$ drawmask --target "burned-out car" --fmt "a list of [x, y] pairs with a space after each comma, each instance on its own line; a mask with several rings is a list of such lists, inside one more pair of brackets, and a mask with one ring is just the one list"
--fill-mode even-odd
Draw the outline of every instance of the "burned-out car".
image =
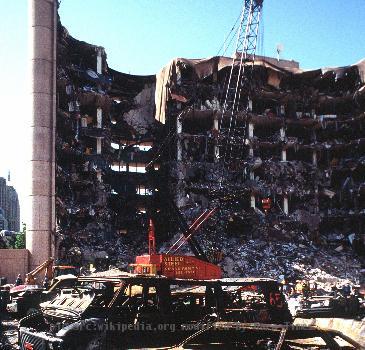
[[358, 296], [354, 294], [347, 296], [345, 296], [338, 293], [337, 294], [327, 295], [316, 295], [301, 299], [296, 315], [298, 317], [305, 318], [324, 317], [359, 318], [363, 317], [365, 315], [365, 311], [362, 306], [363, 300]]
[[37, 309], [41, 300], [41, 295], [45, 288], [37, 285], [20, 285], [10, 289], [9, 294], [9, 301], [6, 307], [7, 312], [14, 315], [22, 317], [36, 309]]
[[225, 278], [220, 280], [220, 284], [226, 297], [224, 311], [224, 320], [229, 321], [249, 322], [272, 323], [292, 323], [292, 318], [286, 300], [281, 290], [280, 284], [273, 279], [267, 278]]
[[46, 289], [38, 285], [20, 285], [12, 288], [9, 292], [9, 299], [5, 309], [10, 313], [21, 317], [33, 312], [39, 308], [40, 303], [51, 299], [55, 297], [60, 290], [64, 288], [71, 287], [75, 284], [77, 277], [73, 275], [61, 275], [54, 278], [53, 282], [50, 287]]
[[273, 280], [265, 279], [195, 280], [170, 279], [160, 276], [154, 276], [125, 274], [115, 277], [80, 277], [74, 288], [62, 290], [56, 298], [40, 305], [43, 312], [26, 317], [20, 321], [19, 341], [21, 349], [92, 349], [120, 349], [137, 347], [170, 346], [181, 341], [204, 325], [216, 320], [233, 320], [244, 321], [248, 319], [259, 319], [265, 314], [263, 320], [271, 323], [276, 321], [287, 322], [291, 320], [284, 298], [280, 294], [277, 283]]
[[282, 350], [319, 349], [338, 350], [363, 349], [363, 347], [355, 341], [338, 331], [321, 329], [315, 327], [287, 325], [271, 325], [252, 323], [222, 322], [218, 322], [210, 325], [190, 336], [177, 346], [169, 348], [173, 350], [192, 349], [231, 349]]

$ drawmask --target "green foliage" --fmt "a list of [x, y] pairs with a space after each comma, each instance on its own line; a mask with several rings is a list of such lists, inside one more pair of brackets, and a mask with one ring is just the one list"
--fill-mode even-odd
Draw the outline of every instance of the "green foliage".
[[22, 231], [21, 231], [25, 236], [26, 232], [26, 228], [27, 230], [26, 223], [22, 222]]
[[22, 228], [22, 232], [16, 236], [16, 238], [14, 246], [15, 249], [23, 249], [25, 248], [25, 244], [26, 228], [26, 224], [24, 223], [22, 223], [23, 227]]

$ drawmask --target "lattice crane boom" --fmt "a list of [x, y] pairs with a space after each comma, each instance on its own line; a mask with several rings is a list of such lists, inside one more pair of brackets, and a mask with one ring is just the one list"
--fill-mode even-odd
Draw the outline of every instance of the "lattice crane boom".
[[[220, 158], [223, 162], [224, 167], [229, 166], [232, 161], [241, 161], [243, 157], [246, 134], [246, 122], [242, 124], [238, 123], [240, 115], [245, 117], [250, 107], [250, 98], [252, 94], [252, 74], [256, 51], [259, 27], [263, 4], [263, 0], [244, 0], [239, 27], [238, 29], [235, 50], [233, 54], [232, 63], [223, 104], [223, 109], [220, 122], [220, 141], [219, 154]], [[224, 120], [228, 117], [228, 125]], [[246, 118], [241, 119], [246, 121]]]

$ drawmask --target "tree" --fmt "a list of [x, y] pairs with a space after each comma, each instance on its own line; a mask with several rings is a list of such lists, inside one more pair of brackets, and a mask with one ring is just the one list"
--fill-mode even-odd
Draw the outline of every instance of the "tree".
[[23, 222], [22, 225], [22, 232], [20, 233], [16, 236], [16, 240], [14, 246], [15, 249], [24, 249], [25, 247], [26, 228], [26, 223]]

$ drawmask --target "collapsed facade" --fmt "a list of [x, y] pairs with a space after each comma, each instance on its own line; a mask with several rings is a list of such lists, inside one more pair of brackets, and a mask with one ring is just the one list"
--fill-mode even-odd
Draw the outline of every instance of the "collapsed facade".
[[[364, 257], [365, 185], [364, 181], [365, 153], [364, 119], [365, 115], [365, 61], [348, 67], [302, 71], [295, 62], [279, 61], [258, 57], [253, 68], [254, 93], [248, 107], [248, 113], [241, 113], [235, 122], [236, 135], [227, 135], [225, 131], [231, 122], [228, 114], [222, 110], [232, 59], [221, 57], [199, 60], [174, 59], [155, 76], [136, 76], [118, 72], [108, 67], [104, 49], [72, 38], [59, 22], [57, 50], [56, 206], [57, 228], [57, 242], [60, 259], [81, 263], [89, 262], [124, 266], [139, 253], [147, 251], [147, 224], [150, 217], [155, 221], [158, 243], [163, 248], [179, 229], [181, 220], [191, 221], [206, 208], [219, 207], [218, 211], [197, 238], [210, 256], [222, 264], [227, 274], [269, 274], [273, 276], [313, 265], [342, 277], [348, 276], [348, 265], [352, 266], [354, 276], [359, 277], [360, 263], [354, 256]], [[222, 166], [222, 159], [227, 155], [227, 138], [234, 139], [228, 152], [232, 157], [229, 168]], [[235, 167], [243, 171], [230, 171]]]

